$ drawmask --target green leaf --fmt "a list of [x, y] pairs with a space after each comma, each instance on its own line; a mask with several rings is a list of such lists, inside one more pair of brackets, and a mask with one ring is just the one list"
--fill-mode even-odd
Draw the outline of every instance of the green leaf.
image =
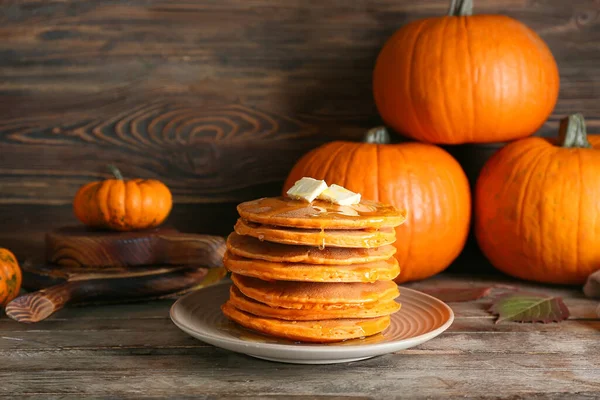
[[555, 322], [559, 322], [568, 318], [570, 314], [568, 309], [560, 297], [554, 297], [536, 293], [516, 292], [498, 298], [492, 305], [488, 311], [498, 316], [496, 323], [497, 324], [503, 321], [526, 322], [539, 322], [544, 323]]

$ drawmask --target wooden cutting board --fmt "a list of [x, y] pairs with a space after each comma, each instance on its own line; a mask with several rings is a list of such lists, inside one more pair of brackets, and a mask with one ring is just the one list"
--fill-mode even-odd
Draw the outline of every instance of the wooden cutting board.
[[24, 264], [22, 268], [24, 288], [33, 291], [17, 297], [6, 306], [6, 315], [19, 322], [38, 322], [48, 317], [68, 304], [97, 304], [116, 303], [172, 297], [210, 285], [222, 279], [228, 273], [223, 266], [211, 268], [188, 266], [119, 267], [95, 269], [82, 269], [78, 267], [66, 267], [58, 268], [53, 265], [30, 265]]
[[82, 227], [56, 229], [46, 235], [46, 254], [48, 263], [44, 265], [23, 264], [23, 288], [33, 292], [17, 297], [6, 306], [6, 315], [20, 322], [36, 322], [44, 319], [68, 304], [110, 303], [151, 299], [177, 295], [212, 283], [227, 275], [222, 261], [226, 246], [224, 237], [199, 234], [185, 234], [170, 228], [162, 228], [145, 231], [122, 232], [93, 231]]
[[220, 266], [225, 249], [225, 239], [219, 236], [183, 233], [171, 228], [160, 228], [146, 231], [126, 232], [94, 231], [81, 227], [66, 227], [48, 233], [45, 238], [47, 263], [73, 268], [82, 268], [126, 267], [156, 265], [201, 265], [207, 267]]

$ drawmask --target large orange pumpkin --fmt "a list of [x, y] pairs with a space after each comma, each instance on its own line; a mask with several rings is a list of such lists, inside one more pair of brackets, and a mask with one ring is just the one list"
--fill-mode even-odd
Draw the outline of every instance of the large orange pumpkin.
[[338, 184], [361, 194], [363, 198], [389, 203], [407, 211], [407, 221], [396, 229], [396, 257], [400, 264], [401, 272], [396, 281], [403, 282], [427, 278], [447, 268], [463, 249], [468, 234], [471, 210], [470, 190], [467, 178], [457, 161], [443, 149], [433, 145], [419, 143], [385, 144], [389, 138], [383, 129], [373, 129], [366, 135], [366, 143], [338, 141], [328, 143], [309, 152], [300, 159], [289, 174], [283, 189], [283, 194], [299, 179], [306, 176], [324, 180], [329, 184]]
[[0, 248], [0, 306], [4, 306], [18, 295], [22, 281], [22, 273], [16, 258], [12, 252], [4, 248]]
[[493, 265], [506, 273], [519, 278], [546, 283], [583, 284], [589, 275], [600, 268], [600, 135], [586, 136], [583, 116], [576, 114], [562, 121], [559, 139], [532, 137], [511, 143], [494, 154], [484, 166], [476, 186], [475, 211], [475, 234], [481, 249]]
[[172, 195], [167, 186], [158, 180], [148, 179], [140, 179], [124, 180], [120, 172], [115, 167], [109, 166], [116, 178], [101, 181], [91, 182], [81, 187], [76, 194], [73, 203], [73, 209], [76, 216], [83, 224], [93, 228], [107, 229], [119, 231], [129, 231], [156, 227], [163, 223], [170, 213], [172, 206]]
[[554, 108], [559, 92], [559, 77], [557, 65], [551, 51], [537, 34], [519, 21], [503, 15], [471, 15], [473, 0], [453, 0], [448, 16], [417, 20], [406, 25], [390, 37], [381, 50], [376, 62], [373, 78], [374, 98], [380, 114], [387, 124], [399, 133], [424, 142], [444, 144], [503, 142], [531, 135], [543, 124]]

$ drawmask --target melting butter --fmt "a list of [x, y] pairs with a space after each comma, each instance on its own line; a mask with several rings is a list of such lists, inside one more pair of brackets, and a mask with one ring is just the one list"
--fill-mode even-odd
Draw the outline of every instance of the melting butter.
[[325, 190], [319, 194], [318, 199], [328, 201], [343, 206], [347, 206], [359, 204], [361, 200], [361, 196], [359, 193], [355, 193], [341, 186], [333, 184]]
[[289, 197], [296, 200], [303, 200], [308, 202], [312, 202], [324, 191], [328, 188], [327, 183], [323, 180], [318, 180], [311, 178], [307, 177], [303, 177], [303, 178], [295, 182], [295, 184], [286, 192]]

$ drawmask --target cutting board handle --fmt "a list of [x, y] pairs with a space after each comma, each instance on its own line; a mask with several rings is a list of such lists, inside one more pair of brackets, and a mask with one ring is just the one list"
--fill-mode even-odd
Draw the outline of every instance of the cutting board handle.
[[57, 285], [35, 292], [25, 294], [14, 299], [7, 305], [5, 311], [8, 317], [20, 322], [31, 323], [40, 321], [48, 317], [65, 306], [75, 296], [78, 282], [65, 282], [65, 283]]

